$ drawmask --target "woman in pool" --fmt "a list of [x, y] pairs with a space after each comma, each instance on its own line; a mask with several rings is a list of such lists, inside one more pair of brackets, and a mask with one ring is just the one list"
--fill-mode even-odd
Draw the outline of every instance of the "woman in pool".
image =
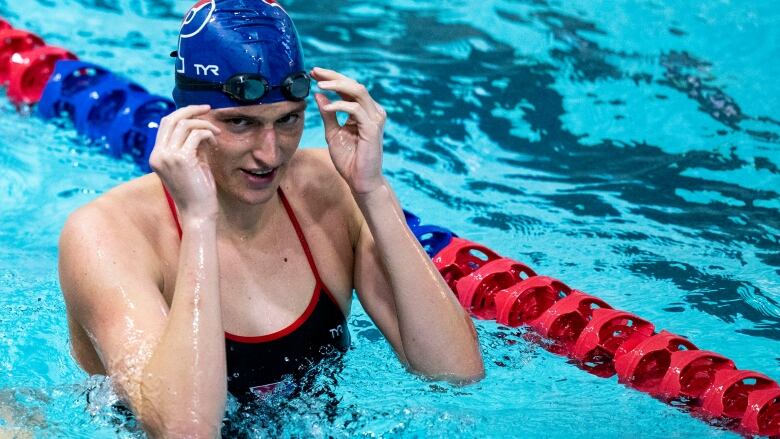
[[[269, 391], [286, 376], [296, 377], [328, 355], [346, 350], [350, 342], [346, 322], [353, 291], [407, 368], [426, 376], [460, 382], [479, 379], [484, 372], [476, 335], [471, 321], [407, 227], [394, 192], [382, 174], [382, 139], [386, 113], [361, 84], [335, 71], [318, 68], [305, 72], [299, 40], [289, 16], [271, 0], [201, 0], [187, 13], [180, 32], [174, 99], [179, 109], [162, 120], [150, 162], [155, 172], [117, 187], [71, 215], [61, 235], [60, 278], [67, 305], [74, 357], [89, 374], [107, 374], [146, 430], [156, 436], [215, 436], [219, 431], [229, 390], [241, 400]], [[343, 100], [332, 101], [320, 93], [314, 97], [324, 123], [328, 149], [298, 151], [311, 77], [321, 89], [337, 93]], [[337, 111], [350, 115], [343, 126], [337, 120]]]

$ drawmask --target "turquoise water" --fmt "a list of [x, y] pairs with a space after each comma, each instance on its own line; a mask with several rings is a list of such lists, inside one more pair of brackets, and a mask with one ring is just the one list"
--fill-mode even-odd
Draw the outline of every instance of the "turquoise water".
[[[780, 380], [780, 95], [780, 11], [774, 1], [480, 1], [445, 2], [396, 0], [307, 2], [285, 1], [302, 35], [309, 64], [339, 69], [365, 82], [390, 115], [386, 139], [386, 171], [405, 206], [430, 223], [443, 225], [619, 307], [649, 319], [658, 327], [686, 335], [701, 348], [715, 350], [735, 360], [740, 368], [758, 370]], [[424, 381], [405, 372], [358, 305], [350, 320], [354, 343], [343, 370], [318, 385], [331, 388], [340, 402], [331, 417], [323, 413], [330, 400], [311, 396], [285, 405], [272, 401], [269, 411], [247, 419], [247, 429], [259, 437], [299, 436], [550, 437], [737, 437], [615, 382], [591, 376], [492, 322], [477, 322], [488, 376], [478, 384], [462, 388]], [[65, 127], [17, 114], [2, 98], [0, 122], [0, 417], [12, 414], [19, 431], [33, 431], [37, 437], [139, 437], [109, 409], [114, 398], [104, 380], [87, 377], [70, 359], [64, 308], [57, 281], [57, 235], [69, 212], [118, 184], [140, 174], [132, 163], [109, 159]], [[0, 16], [113, 71], [130, 76], [156, 93], [168, 94], [172, 82], [169, 52], [175, 48], [178, 22], [190, 1], [0, 0]], [[304, 146], [324, 146], [321, 124], [312, 105], [303, 142]]]

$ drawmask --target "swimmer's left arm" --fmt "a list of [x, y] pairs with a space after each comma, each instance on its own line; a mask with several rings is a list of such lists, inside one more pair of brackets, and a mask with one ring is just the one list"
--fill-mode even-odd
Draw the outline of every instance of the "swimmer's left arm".
[[[402, 210], [391, 187], [382, 174], [382, 139], [386, 113], [371, 97], [365, 87], [351, 79], [336, 72], [317, 68], [311, 71], [320, 88], [338, 93], [344, 100], [332, 102], [319, 93], [315, 97], [323, 119], [331, 158], [334, 164], [351, 189], [360, 211], [357, 216], [364, 218], [355, 248], [354, 284], [362, 304], [404, 362], [412, 369], [428, 376], [459, 381], [477, 380], [484, 375], [484, 368], [473, 323], [407, 226]], [[335, 114], [340, 111], [351, 115], [343, 126], [338, 123]]]
[[453, 379], [457, 381], [469, 381], [481, 378], [485, 372], [473, 324], [419, 243], [409, 230], [392, 188], [387, 184], [369, 194], [356, 194], [355, 198], [365, 219], [362, 226], [356, 249], [355, 287], [366, 310], [388, 304], [387, 296], [391, 296], [396, 315], [380, 320], [385, 314], [373, 310], [372, 317], [386, 335], [396, 330], [399, 334], [406, 361], [412, 369], [429, 376]]

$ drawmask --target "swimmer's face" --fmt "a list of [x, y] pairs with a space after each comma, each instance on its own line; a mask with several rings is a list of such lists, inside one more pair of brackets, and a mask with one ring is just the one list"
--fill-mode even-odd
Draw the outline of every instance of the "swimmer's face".
[[306, 102], [285, 102], [213, 110], [203, 117], [218, 126], [222, 131], [217, 137], [217, 147], [205, 147], [205, 153], [219, 191], [250, 204], [264, 203], [272, 197], [278, 186], [290, 160], [297, 149], [303, 132]]

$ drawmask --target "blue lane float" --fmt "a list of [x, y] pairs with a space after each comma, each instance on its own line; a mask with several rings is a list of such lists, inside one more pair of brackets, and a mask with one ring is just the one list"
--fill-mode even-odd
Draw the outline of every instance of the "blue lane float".
[[43, 91], [37, 107], [37, 114], [44, 119], [63, 117], [69, 117], [77, 132], [96, 142], [103, 142], [109, 155], [118, 159], [127, 153], [146, 173], [151, 171], [148, 162], [154, 143], [161, 118], [175, 110], [175, 106], [172, 100], [159, 96], [149, 94], [144, 87], [114, 74], [107, 69], [98, 65], [81, 61], [62, 60], [58, 62], [51, 77]]

